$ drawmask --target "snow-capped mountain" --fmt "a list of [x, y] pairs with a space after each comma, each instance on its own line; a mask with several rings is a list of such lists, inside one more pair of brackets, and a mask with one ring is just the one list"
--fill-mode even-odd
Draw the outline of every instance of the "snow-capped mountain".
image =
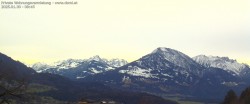
[[[154, 56], [155, 54], [158, 55], [164, 59], [174, 64], [183, 68], [189, 69], [194, 66], [199, 66], [197, 67], [201, 66], [199, 65], [195, 62], [188, 56], [184, 54], [183, 53], [173, 49], [161, 47], [160, 47], [156, 49], [150, 54], [148, 56]], [[144, 58], [144, 59], [149, 57], [147, 57], [147, 56], [145, 57]]]
[[34, 69], [35, 71], [36, 69], [36, 72], [40, 73], [41, 72], [48, 69], [49, 68], [53, 67], [45, 63], [39, 62], [37, 63], [36, 63], [31, 66], [30, 67]]
[[77, 78], [83, 78], [89, 75], [93, 75], [99, 73], [106, 72], [104, 71], [112, 70], [116, 68], [124, 65], [128, 62], [122, 59], [113, 59], [109, 60], [102, 58], [101, 58], [98, 56], [94, 56], [88, 59], [70, 59], [56, 62], [52, 64], [38, 63], [32, 65], [32, 68], [41, 73], [50, 73], [62, 75], [73, 79]]
[[126, 60], [122, 59], [117, 59], [119, 58], [114, 59], [106, 60], [108, 59], [100, 58], [101, 57], [97, 55], [95, 56], [94, 56], [88, 59], [87, 61], [89, 61], [93, 60], [102, 62], [106, 63], [110, 66], [115, 68], [120, 67], [127, 64], [128, 62]]
[[176, 80], [175, 81], [174, 83], [179, 83], [177, 84], [185, 83], [186, 85], [188, 81], [191, 85], [191, 82], [195, 80], [195, 78], [201, 76], [202, 74], [202, 70], [203, 70], [202, 66], [198, 64], [189, 57], [186, 55], [178, 51], [168, 48], [164, 48], [160, 47], [155, 50], [151, 53], [125, 66], [119, 70], [120, 73], [124, 73], [128, 74], [132, 76], [139, 76], [147, 78], [156, 78], [162, 80], [171, 80], [176, 79], [180, 79], [181, 83]]
[[202, 70], [201, 70], [202, 68], [203, 67], [191, 59], [190, 57], [179, 51], [173, 49], [160, 47], [160, 48], [155, 49], [152, 53], [142, 58], [143, 59], [145, 59], [149, 61], [155, 60], [155, 58], [159, 58], [169, 62], [175, 65], [176, 66], [186, 69], [190, 72], [195, 73], [198, 75], [200, 75]]
[[[84, 78], [84, 80], [95, 81], [101, 82], [112, 86], [123, 87], [127, 88], [141, 91], [164, 92], [169, 92], [167, 93], [176, 92], [181, 92], [188, 93], [188, 88], [197, 84], [199, 80], [203, 74], [204, 67], [194, 61], [188, 56], [176, 50], [168, 48], [163, 48], [161, 47], [156, 49], [152, 52], [135, 61], [118, 68], [115, 70], [106, 72], [92, 76]], [[168, 90], [173, 89], [175, 90]]]
[[240, 85], [241, 81], [240, 79], [228, 72], [220, 68], [208, 67], [202, 66], [204, 65], [198, 63], [188, 56], [183, 53], [173, 49], [160, 47], [156, 49], [152, 52], [135, 61], [134, 61], [116, 69], [84, 78], [83, 80], [101, 82], [107, 85], [131, 89], [133, 90], [150, 92], [153, 93], [162, 93], [185, 94], [193, 96], [199, 95], [201, 92], [203, 95], [203, 97], [207, 97], [210, 95], [214, 95], [215, 93], [219, 96], [223, 96], [226, 91], [230, 88], [233, 88]]
[[105, 62], [109, 65], [117, 68], [125, 65], [128, 63], [126, 60], [122, 59], [112, 59]]
[[208, 68], [209, 67], [219, 68], [224, 70], [234, 75], [235, 76], [246, 76], [244, 75], [249, 74], [250, 70], [249, 66], [245, 64], [238, 63], [236, 60], [230, 59], [227, 57], [210, 56], [200, 55], [193, 57], [193, 59], [198, 63]]
[[[98, 57], [100, 56], [95, 56], [88, 59], [80, 60], [71, 59], [63, 61], [60, 61], [52, 65], [41, 64], [43, 63], [32, 65], [39, 72], [46, 72], [63, 75], [73, 79], [77, 79], [87, 81], [93, 81], [100, 82], [106, 85], [119, 88], [131, 90], [147, 92], [161, 94], [180, 94], [206, 98], [211, 97], [217, 98], [224, 95], [228, 90], [241, 87], [245, 87], [248, 83], [246, 79], [250, 78], [250, 77], [238, 77], [244, 75], [250, 75], [248, 66], [244, 64], [240, 64], [235, 61], [225, 57], [212, 57], [199, 56], [192, 58], [179, 51], [173, 49], [160, 47], [156, 49], [152, 52], [128, 64], [125, 60], [115, 59], [109, 60]], [[212, 95], [218, 95], [216, 96], [210, 96]]]

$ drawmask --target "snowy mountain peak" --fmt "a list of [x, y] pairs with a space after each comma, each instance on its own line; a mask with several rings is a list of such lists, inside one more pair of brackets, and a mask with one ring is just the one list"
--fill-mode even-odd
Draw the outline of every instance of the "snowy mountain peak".
[[122, 59], [119, 59], [115, 58], [117, 59], [113, 59], [107, 60], [109, 59], [101, 58], [100, 56], [96, 55], [97, 56], [94, 56], [88, 59], [88, 61], [94, 61], [92, 60], [102, 62], [107, 64], [112, 67], [119, 67], [124, 65], [128, 63], [126, 60]]
[[166, 60], [172, 63], [181, 67], [189, 69], [193, 66], [199, 66], [199, 64], [192, 60], [193, 59], [183, 53], [173, 49], [161, 47], [160, 47], [156, 49], [150, 54], [152, 55], [156, 54], [160, 56]]
[[68, 59], [66, 60], [58, 61], [50, 65], [51, 67], [49, 68], [51, 68], [54, 67], [52, 68], [65, 69], [74, 68], [79, 66], [80, 64], [81, 63], [85, 60], [77, 59]]
[[99, 55], [96, 55], [90, 58], [88, 59], [91, 60], [99, 61], [103, 60]]
[[161, 47], [159, 47], [152, 52], [153, 53], [159, 53], [166, 52], [177, 51], [169, 48]]
[[36, 63], [30, 66], [38, 72], [40, 72], [47, 69], [51, 67], [51, 66], [47, 64], [42, 62], [37, 62], [39, 63]]
[[199, 55], [194, 57], [193, 56], [193, 60], [194, 60], [198, 63], [199, 63], [204, 66], [207, 67], [211, 67], [220, 68], [232, 73], [235, 74], [239, 75], [241, 72], [247, 68], [248, 68], [248, 66], [244, 64], [238, 63], [236, 60], [230, 59], [227, 57], [211, 56]]
[[38, 62], [38, 63], [33, 64], [32, 67], [37, 67], [46, 66], [47, 64], [42, 62]]
[[107, 60], [107, 64], [109, 64], [109, 65], [114, 67], [118, 67], [128, 64], [128, 62], [126, 60], [122, 59], [112, 59], [108, 61]]

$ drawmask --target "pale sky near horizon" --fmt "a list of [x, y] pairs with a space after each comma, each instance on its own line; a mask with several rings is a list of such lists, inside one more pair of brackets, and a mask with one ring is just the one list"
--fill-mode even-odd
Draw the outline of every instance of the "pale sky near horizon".
[[250, 0], [78, 0], [78, 5], [53, 5], [51, 6], [37, 5], [35, 9], [0, 9], [0, 52], [27, 64], [31, 64], [37, 62], [52, 62], [72, 58], [83, 59], [91, 57], [95, 55], [99, 55], [104, 58], [120, 58], [132, 61], [137, 59], [151, 52], [158, 47], [165, 47], [178, 50], [192, 57], [201, 54], [219, 56], [227, 56], [232, 59], [236, 59], [241, 62], [250, 64]]

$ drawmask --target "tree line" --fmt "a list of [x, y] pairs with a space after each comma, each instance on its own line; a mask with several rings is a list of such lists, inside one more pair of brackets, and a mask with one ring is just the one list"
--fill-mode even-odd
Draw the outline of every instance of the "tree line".
[[242, 92], [239, 97], [238, 97], [234, 91], [233, 90], [229, 90], [226, 95], [223, 102], [220, 104], [250, 104], [250, 87], [247, 88], [243, 91]]

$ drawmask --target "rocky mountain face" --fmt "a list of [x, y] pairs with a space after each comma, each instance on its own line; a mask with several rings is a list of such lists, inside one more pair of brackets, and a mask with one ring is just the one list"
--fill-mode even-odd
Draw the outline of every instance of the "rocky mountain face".
[[[212, 65], [203, 64], [196, 60], [196, 58], [193, 59], [186, 55], [176, 50], [168, 48], [163, 48], [161, 47], [133, 62], [127, 64], [114, 70], [101, 73], [91, 76], [85, 78], [82, 80], [87, 80], [101, 82], [107, 85], [133, 90], [161, 94], [181, 94], [191, 96], [201, 97], [211, 99], [217, 99], [222, 98], [224, 94], [228, 89], [241, 88], [247, 84], [240, 77], [235, 75], [236, 73], [231, 73], [237, 70], [244, 71], [249, 69], [236, 69], [243, 67], [234, 67], [235, 69], [226, 69], [226, 67], [209, 67]], [[232, 60], [228, 62], [233, 62]], [[241, 74], [236, 74], [240, 76]], [[215, 94], [216, 96], [212, 96]]]
[[219, 68], [224, 70], [230, 73], [235, 76], [243, 77], [250, 74], [250, 69], [248, 65], [239, 63], [236, 60], [230, 59], [227, 57], [211, 56], [199, 55], [194, 57], [193, 56], [193, 60], [194, 60], [198, 63], [208, 68], [210, 67]]
[[99, 73], [105, 72], [110, 70], [114, 70], [116, 68], [124, 65], [128, 62], [122, 59], [113, 59], [109, 60], [98, 57], [100, 56], [95, 56], [88, 59], [83, 60], [81, 59], [71, 59], [60, 61], [57, 62], [51, 65], [46, 64], [42, 63], [37, 63], [33, 65], [32, 66], [33, 69], [40, 73], [50, 73], [57, 74], [68, 77], [68, 78], [75, 79], [83, 78], [87, 76], [92, 75]]
[[166, 48], [158, 48], [151, 53], [141, 58], [140, 59], [128, 64], [121, 68], [119, 68], [118, 72], [122, 74], [126, 74], [132, 76], [145, 78], [155, 80], [157, 80], [162, 83], [162, 82], [172, 84], [183, 86], [186, 86], [196, 84], [193, 82], [196, 82], [203, 73], [201, 72], [204, 70], [202, 66], [198, 64], [189, 57], [186, 55], [178, 51], [172, 49]]

